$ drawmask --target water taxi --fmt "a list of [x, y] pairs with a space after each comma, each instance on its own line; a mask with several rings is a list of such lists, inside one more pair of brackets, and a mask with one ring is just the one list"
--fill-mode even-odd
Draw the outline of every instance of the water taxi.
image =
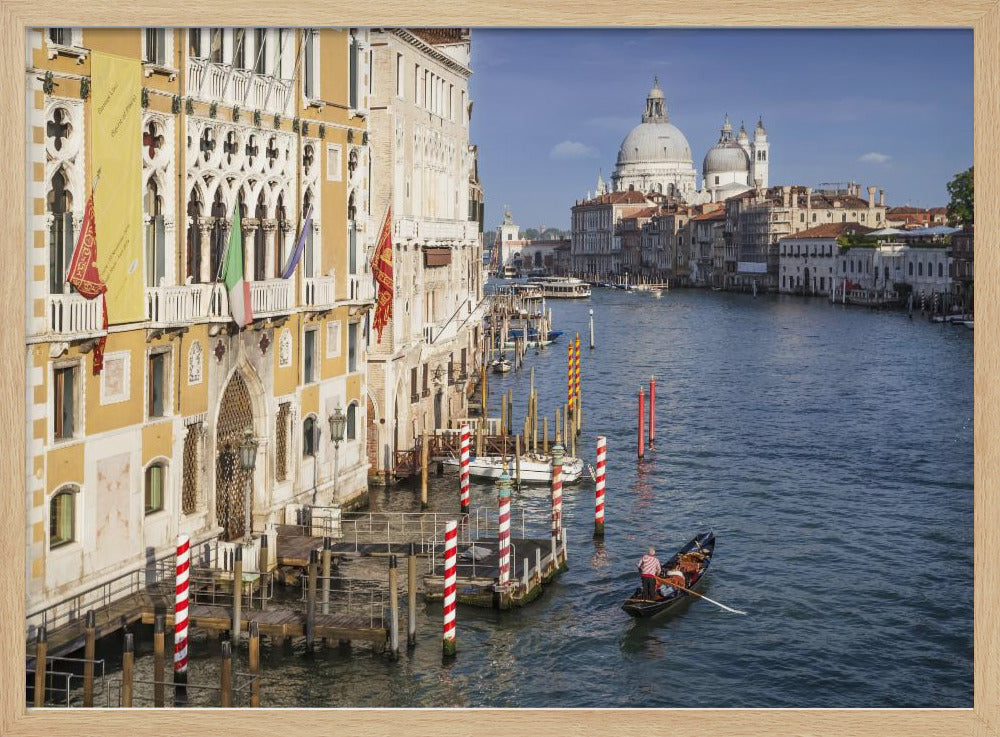
[[547, 298], [587, 298], [591, 296], [591, 286], [586, 282], [576, 278], [548, 277], [533, 280], [529, 283], [539, 287], [543, 296]]

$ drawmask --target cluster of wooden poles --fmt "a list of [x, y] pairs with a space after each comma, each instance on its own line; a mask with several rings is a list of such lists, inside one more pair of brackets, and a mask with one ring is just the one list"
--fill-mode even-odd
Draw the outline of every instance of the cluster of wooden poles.
[[[166, 690], [168, 686], [174, 689], [174, 706], [185, 706], [188, 701], [188, 686], [186, 668], [181, 678], [176, 670], [172, 682], [166, 679], [165, 627], [165, 614], [157, 613], [154, 618], [153, 651], [153, 706], [159, 708], [166, 706]], [[94, 670], [96, 647], [96, 614], [91, 610], [86, 613], [84, 630], [83, 707], [94, 707]], [[134, 706], [135, 668], [135, 653], [134, 634], [126, 630], [123, 640], [123, 646], [120, 706], [128, 708]], [[260, 707], [260, 636], [257, 622], [253, 620], [249, 623], [248, 654], [248, 666], [250, 674], [250, 707]], [[45, 626], [38, 628], [35, 645], [34, 707], [43, 707], [45, 703], [46, 684], [47, 636]], [[219, 687], [198, 686], [220, 691], [220, 706], [233, 707], [233, 683], [232, 644], [229, 639], [221, 642], [222, 661]]]
[[[646, 418], [644, 406], [645, 402], [644, 388], [640, 386], [638, 392], [637, 434], [638, 436], [637, 451], [638, 459], [643, 460], [645, 453], [645, 424]], [[651, 376], [649, 383], [648, 435], [650, 447], [655, 444], [655, 415], [656, 383], [655, 376]]]

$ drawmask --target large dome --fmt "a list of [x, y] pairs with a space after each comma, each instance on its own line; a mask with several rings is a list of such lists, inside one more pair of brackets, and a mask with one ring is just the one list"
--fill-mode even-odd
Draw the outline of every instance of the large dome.
[[703, 163], [703, 173], [706, 179], [711, 175], [718, 173], [742, 172], [749, 172], [750, 162], [745, 150], [737, 143], [730, 141], [721, 142], [708, 151]]
[[689, 143], [683, 133], [675, 126], [668, 122], [643, 122], [634, 128], [621, 143], [617, 160], [618, 164], [661, 162], [692, 163]]

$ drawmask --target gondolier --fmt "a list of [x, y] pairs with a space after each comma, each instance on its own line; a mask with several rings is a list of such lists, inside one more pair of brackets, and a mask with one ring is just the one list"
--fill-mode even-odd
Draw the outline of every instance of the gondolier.
[[655, 548], [651, 546], [647, 554], [641, 557], [637, 564], [641, 577], [643, 598], [650, 600], [655, 600], [656, 584], [656, 577], [660, 575], [662, 568], [660, 562], [656, 556], [655, 552]]

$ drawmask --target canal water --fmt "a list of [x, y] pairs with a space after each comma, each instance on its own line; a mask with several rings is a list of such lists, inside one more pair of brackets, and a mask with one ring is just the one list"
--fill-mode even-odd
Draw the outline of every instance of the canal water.
[[[529, 366], [535, 366], [540, 410], [550, 415], [565, 398], [566, 336], [581, 333], [584, 423], [579, 453], [593, 463], [595, 435], [604, 434], [608, 443], [606, 539], [593, 542], [593, 482], [568, 487], [563, 495], [570, 569], [530, 607], [505, 613], [458, 607], [458, 658], [444, 665], [440, 656], [441, 604], [421, 604], [417, 647], [393, 663], [359, 646], [351, 656], [332, 648], [306, 657], [302, 645], [263, 647], [264, 706], [332, 707], [972, 707], [973, 685], [973, 332], [895, 313], [833, 306], [822, 300], [690, 291], [669, 292], [660, 297], [597, 289], [590, 300], [550, 303], [563, 338], [554, 348], [528, 354], [521, 373], [491, 377], [491, 414], [498, 414], [500, 393], [514, 387], [518, 422], [525, 414]], [[619, 609], [638, 582], [635, 562], [651, 543], [664, 558], [699, 531], [713, 529], [719, 542], [704, 593], [748, 615], [731, 615], [702, 600], [664, 619], [636, 622]], [[636, 462], [636, 394], [653, 373], [657, 378], [657, 434], [644, 462]], [[217, 683], [218, 642], [203, 636], [192, 644], [191, 680]], [[373, 494], [374, 509], [413, 510], [419, 507], [419, 490], [405, 487]], [[458, 511], [457, 477], [431, 478], [430, 509]], [[546, 516], [548, 496], [542, 489], [514, 494], [514, 509]], [[495, 503], [491, 487], [474, 486], [473, 506]], [[588, 309], [594, 309], [597, 347], [587, 348]]]

